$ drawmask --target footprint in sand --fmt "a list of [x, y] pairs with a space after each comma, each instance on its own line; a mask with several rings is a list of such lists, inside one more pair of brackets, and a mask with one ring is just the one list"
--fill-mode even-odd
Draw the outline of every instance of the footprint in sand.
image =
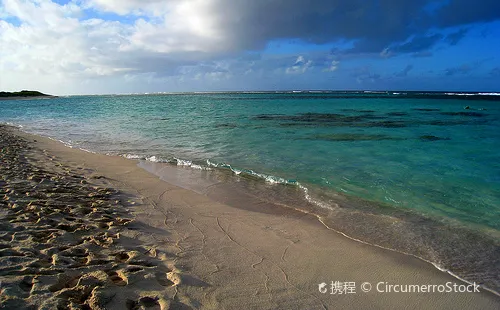
[[58, 236], [55, 232], [45, 231], [38, 231], [36, 232], [32, 232], [32, 240], [37, 243], [48, 243], [49, 241], [50, 240], [55, 238]]
[[115, 257], [115, 261], [121, 263], [123, 263], [130, 259], [130, 255], [125, 252], [121, 252], [119, 253], [113, 254]]
[[82, 276], [83, 275], [71, 276], [65, 274], [60, 276], [58, 282], [50, 287], [49, 286], [49, 291], [54, 292], [60, 291], [66, 288], [72, 288], [76, 286], [77, 286], [79, 280]]
[[118, 272], [114, 271], [110, 271], [106, 273], [108, 274], [110, 280], [116, 285], [119, 286], [125, 286], [128, 284], [127, 277], [120, 271]]
[[90, 242], [91, 242], [99, 246], [106, 248], [110, 247], [114, 242], [114, 240], [119, 238], [119, 234], [101, 233], [96, 234], [98, 235], [90, 236]]
[[41, 258], [34, 262], [28, 265], [28, 267], [39, 268], [48, 268], [52, 266], [53, 264], [53, 258], [51, 257], [44, 257], [46, 258]]
[[175, 284], [174, 282], [169, 279], [167, 274], [162, 272], [157, 272], [156, 274], [155, 272], [155, 277], [158, 283], [162, 286], [167, 287], [174, 286]]
[[59, 254], [63, 257], [71, 258], [74, 263], [69, 263], [69, 264], [68, 268], [77, 268], [81, 267], [85, 265], [88, 265], [91, 260], [89, 253], [87, 249], [79, 248], [71, 248], [69, 249], [64, 251]]
[[126, 308], [129, 310], [136, 310], [144, 308], [152, 308], [161, 309], [161, 308], [158, 297], [150, 297], [146, 296], [141, 298], [137, 301], [129, 299], [126, 302]]
[[34, 284], [33, 283], [33, 279], [29, 278], [30, 277], [26, 277], [19, 283], [19, 287], [25, 292], [31, 292], [32, 289]]
[[60, 229], [71, 233], [76, 231], [79, 227], [79, 225], [72, 225], [64, 224], [60, 224], [55, 227], [58, 229]]
[[[60, 301], [56, 309], [92, 309], [88, 305], [88, 300], [92, 293], [93, 287], [82, 287], [77, 287], [59, 292], [56, 296]], [[74, 303], [79, 305], [75, 307]]]
[[61, 253], [62, 256], [73, 257], [85, 257], [88, 255], [88, 251], [87, 249], [79, 248], [71, 248], [66, 250]]
[[110, 223], [108, 222], [101, 222], [103, 223], [99, 223], [98, 226], [99, 228], [104, 229], [109, 229], [110, 227]]

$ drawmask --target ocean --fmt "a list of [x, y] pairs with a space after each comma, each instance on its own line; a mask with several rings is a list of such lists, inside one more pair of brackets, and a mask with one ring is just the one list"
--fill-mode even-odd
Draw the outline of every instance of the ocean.
[[250, 202], [266, 213], [266, 202], [315, 214], [324, 225], [353, 239], [418, 257], [467, 281], [480, 283], [492, 291], [500, 292], [500, 95], [493, 93], [355, 92], [262, 92], [238, 93], [219, 93], [150, 94], [58, 97], [54, 99], [0, 101], [0, 122], [20, 126], [22, 130], [59, 140], [70, 146], [90, 151], [136, 159], [140, 166], [168, 181], [238, 207]]

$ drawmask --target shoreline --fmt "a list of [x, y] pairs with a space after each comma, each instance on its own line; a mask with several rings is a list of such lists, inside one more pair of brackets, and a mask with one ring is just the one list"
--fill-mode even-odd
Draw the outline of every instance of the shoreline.
[[[452, 293], [448, 294], [381, 294], [369, 293], [365, 295], [358, 290], [357, 294], [340, 299], [318, 293], [317, 283], [333, 280], [362, 282], [397, 281], [404, 283], [425, 284], [429, 282], [443, 283], [457, 279], [450, 275], [437, 270], [420, 259], [356, 242], [329, 231], [314, 216], [269, 205], [268, 212], [260, 212], [257, 207], [249, 210], [239, 209], [215, 202], [206, 197], [170, 184], [138, 167], [137, 162], [120, 157], [89, 153], [74, 149], [52, 140], [13, 129], [16, 135], [32, 140], [35, 148], [44, 149], [69, 165], [83, 167], [102, 177], [113, 187], [130, 195], [134, 193], [141, 202], [130, 208], [138, 221], [154, 228], [167, 230], [151, 234], [161, 240], [167, 237], [165, 244], [170, 244], [171, 248], [147, 238], [149, 243], [154, 243], [157, 249], [163, 248], [164, 253], [175, 253], [173, 260], [181, 265], [190, 272], [180, 275], [188, 284], [184, 291], [182, 285], [175, 289], [184, 292], [187, 300], [194, 299], [206, 308], [220, 305], [232, 308], [245, 301], [251, 307], [276, 308], [333, 307], [337, 305], [366, 307], [373, 303], [382, 306], [395, 308], [402, 302], [413, 302], [421, 308], [423, 303], [436, 308], [436, 303], [445, 308], [455, 305], [467, 307], [480, 305], [484, 308], [494, 308], [500, 300], [493, 293], [467, 294]], [[259, 302], [250, 296], [239, 296], [252, 292], [267, 296]], [[229, 301], [220, 300], [219, 296], [229, 296]], [[293, 289], [293, 293], [287, 291]]]
[[[232, 207], [241, 208], [256, 203], [248, 201], [266, 202], [278, 205], [283, 208], [315, 216], [318, 222], [326, 228], [350, 240], [419, 259], [442, 272], [448, 273], [459, 280], [468, 283], [478, 282], [483, 284], [485, 279], [490, 279], [487, 275], [496, 273], [491, 267], [484, 275], [485, 268], [471, 259], [464, 262], [461, 254], [466, 252], [468, 248], [457, 247], [455, 238], [433, 236], [440, 239], [439, 247], [431, 249], [428, 253], [415, 250], [417, 245], [408, 240], [412, 233], [422, 233], [421, 239], [431, 239], [433, 234], [454, 235], [477, 238], [475, 245], [485, 251], [495, 251], [495, 238], [498, 236], [488, 232], [477, 232], [465, 226], [461, 223], [445, 222], [445, 219], [426, 217], [410, 210], [401, 210], [385, 213], [381, 210], [365, 213], [367, 208], [381, 208], [377, 202], [371, 202], [355, 197], [341, 196], [335, 201], [336, 209], [332, 209], [322, 201], [310, 196], [309, 188], [300, 185], [296, 187], [280, 183], [280, 190], [273, 185], [269, 188], [264, 184], [258, 185], [261, 178], [256, 181], [241, 176], [230, 167], [226, 170], [218, 170], [206, 171], [193, 163], [196, 169], [183, 165], [179, 166], [155, 160], [141, 159], [134, 158], [139, 161], [138, 165], [147, 171], [154, 174], [164, 181], [209, 197], [217, 202], [226, 204]], [[365, 229], [348, 224], [360, 222], [377, 231], [377, 237], [368, 235]], [[382, 236], [394, 236], [401, 235], [404, 242], [399, 244], [392, 240], [388, 242]], [[485, 285], [495, 283], [490, 281], [484, 284], [483, 288], [496, 295], [500, 295], [495, 289]], [[399, 226], [406, 225], [406, 229], [397, 231], [390, 228], [391, 222]], [[346, 218], [344, 210], [354, 210], [356, 217]], [[263, 196], [263, 192], [271, 190], [274, 196], [270, 199]], [[451, 243], [454, 250], [450, 252], [444, 249], [447, 245], [446, 240]], [[229, 198], [233, 196], [246, 196], [242, 201]], [[429, 253], [434, 249], [434, 260], [429, 257]], [[419, 231], [417, 226], [423, 226], [425, 230]], [[479, 276], [479, 271], [483, 272], [484, 277]], [[461, 275], [459, 266], [464, 266], [462, 271]], [[246, 186], [253, 189], [242, 190]], [[233, 186], [238, 183], [244, 183], [240, 186]], [[294, 190], [299, 192], [298, 198]], [[492, 267], [496, 266], [493, 260]]]

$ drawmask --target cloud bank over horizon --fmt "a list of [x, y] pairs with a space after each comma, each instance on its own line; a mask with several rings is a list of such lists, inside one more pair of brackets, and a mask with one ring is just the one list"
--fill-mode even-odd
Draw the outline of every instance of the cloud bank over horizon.
[[56, 94], [120, 93], [176, 91], [310, 89], [439, 89], [500, 91], [495, 80], [499, 68], [500, 2], [495, 0], [481, 0], [473, 2], [462, 0], [431, 1], [426, 0], [183, 0], [0, 0], [0, 88], [4, 90], [35, 89]]

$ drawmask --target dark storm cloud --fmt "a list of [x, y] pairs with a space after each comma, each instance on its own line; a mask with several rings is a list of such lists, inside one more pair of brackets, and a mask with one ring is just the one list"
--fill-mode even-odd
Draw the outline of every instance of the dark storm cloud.
[[[436, 29], [438, 33], [440, 27], [459, 26], [475, 23], [492, 21], [500, 18], [500, 0], [482, 0], [476, 1], [456, 0], [442, 1], [442, 6], [435, 10], [429, 9], [429, 4], [437, 2], [433, 0], [304, 0], [260, 0], [246, 1], [240, 0], [230, 2], [218, 1], [220, 8], [219, 12], [223, 28], [230, 29], [233, 42], [238, 47], [255, 50], [263, 48], [270, 40], [287, 38], [300, 39], [306, 42], [321, 44], [341, 39], [354, 40], [354, 46], [349, 53], [380, 53], [383, 49], [400, 42], [404, 42], [414, 34], [414, 39], [397, 47], [400, 53], [412, 53], [425, 50], [444, 39], [440, 33], [428, 34], [430, 29]], [[447, 36], [445, 41], [452, 45], [460, 42], [467, 30], [460, 30]]]
[[435, 15], [435, 21], [437, 26], [445, 27], [465, 25], [466, 24], [481, 22], [488, 22], [500, 19], [500, 1], [496, 0], [481, 0], [477, 1], [463, 0], [450, 0], [448, 4], [438, 9]]
[[416, 36], [409, 41], [403, 44], [395, 46], [396, 47], [391, 48], [391, 51], [398, 54], [403, 53], [410, 53], [419, 52], [427, 50], [442, 39], [444, 37], [440, 34], [436, 34], [428, 36]]
[[317, 0], [306, 1], [300, 0], [280, 0], [270, 1], [258, 0], [256, 1], [234, 1], [226, 5], [223, 11], [225, 16], [231, 16], [236, 14], [236, 18], [227, 18], [221, 17], [225, 27], [232, 30], [233, 40], [246, 49], [260, 49], [270, 40], [282, 38], [298, 38], [307, 42], [320, 44], [341, 39], [358, 40], [353, 50], [360, 52], [379, 52], [384, 47], [395, 40], [404, 40], [411, 31], [415, 14], [421, 11], [427, 0], [401, 1], [384, 0], [380, 1], [352, 0], [339, 0], [335, 1]]

